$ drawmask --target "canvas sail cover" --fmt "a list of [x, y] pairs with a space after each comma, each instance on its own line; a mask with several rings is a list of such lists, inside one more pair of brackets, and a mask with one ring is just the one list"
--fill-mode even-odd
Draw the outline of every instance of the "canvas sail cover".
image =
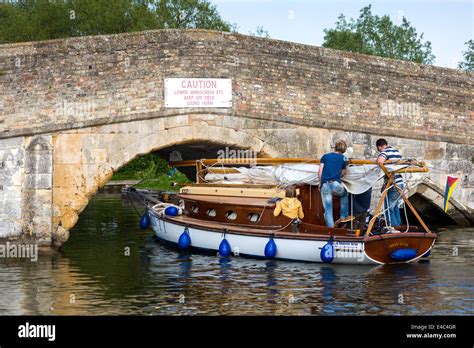
[[[211, 173], [205, 174], [205, 181], [222, 184], [263, 184], [276, 185], [284, 187], [291, 185], [302, 184], [319, 185], [319, 180], [318, 173], [320, 165], [316, 164], [298, 163], [300, 164], [284, 164], [277, 166], [254, 166], [249, 168], [245, 167], [232, 167], [232, 169], [238, 170], [239, 173], [220, 174]], [[354, 194], [359, 194], [365, 192], [384, 176], [384, 173], [378, 165], [349, 165], [347, 169], [346, 175], [342, 177], [342, 181], [348, 192]], [[389, 172], [407, 167], [407, 165], [385, 165]]]

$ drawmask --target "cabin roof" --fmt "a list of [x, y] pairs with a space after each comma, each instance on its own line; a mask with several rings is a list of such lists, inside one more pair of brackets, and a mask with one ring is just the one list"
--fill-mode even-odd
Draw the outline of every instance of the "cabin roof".
[[177, 197], [182, 199], [194, 201], [199, 202], [207, 202], [218, 205], [237, 205], [254, 206], [258, 206], [262, 207], [265, 206], [269, 208], [275, 207], [275, 203], [270, 201], [268, 198], [242, 197], [219, 196], [207, 195], [180, 194], [179, 194], [178, 193]]

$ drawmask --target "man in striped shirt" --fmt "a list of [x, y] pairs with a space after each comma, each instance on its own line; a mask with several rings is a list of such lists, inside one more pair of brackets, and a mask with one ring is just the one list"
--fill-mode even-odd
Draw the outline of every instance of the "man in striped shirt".
[[[388, 191], [388, 193], [385, 199], [384, 206], [385, 211], [388, 211], [389, 220], [391, 226], [401, 226], [401, 220], [399, 207], [399, 203], [401, 198], [398, 192], [395, 187], [391, 187]], [[398, 150], [388, 145], [387, 141], [384, 139], [378, 139], [376, 143], [377, 150], [380, 152], [377, 158], [377, 163], [382, 164], [388, 160], [394, 161], [401, 160], [402, 156]], [[400, 174], [396, 174], [394, 178], [395, 183], [402, 191], [405, 187], [402, 176]], [[382, 190], [385, 190], [388, 178], [386, 175], [384, 179], [385, 181]]]

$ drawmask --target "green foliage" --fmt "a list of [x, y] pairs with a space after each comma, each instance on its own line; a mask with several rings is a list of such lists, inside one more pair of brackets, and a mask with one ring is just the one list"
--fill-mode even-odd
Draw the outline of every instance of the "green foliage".
[[468, 47], [466, 51], [464, 53], [463, 51], [464, 61], [459, 63], [458, 68], [468, 71], [474, 71], [474, 40], [470, 40], [465, 43]]
[[325, 47], [377, 56], [386, 57], [410, 61], [418, 63], [431, 64], [435, 59], [431, 49], [431, 44], [429, 41], [423, 42], [423, 33], [420, 37], [404, 16], [401, 25], [395, 25], [387, 14], [381, 17], [371, 14], [371, 4], [360, 10], [360, 17], [356, 20], [351, 18], [348, 22], [343, 14], [339, 16], [334, 29], [324, 29], [325, 35], [323, 45]]
[[142, 188], [168, 190], [177, 190], [177, 186], [173, 186], [173, 183], [185, 183], [189, 181], [185, 175], [180, 172], [175, 170], [163, 159], [152, 154], [149, 154], [135, 158], [125, 166], [121, 168], [113, 175], [112, 180], [138, 180], [142, 181], [135, 187]]
[[162, 174], [166, 173], [172, 169], [165, 160], [159, 157], [152, 154], [148, 154], [146, 155], [137, 157], [131, 161], [125, 166], [121, 168], [116, 172], [114, 174], [112, 180], [140, 180], [157, 177]]
[[63, 38], [74, 36], [109, 34], [167, 28], [197, 28], [230, 31], [233, 26], [222, 20], [215, 7], [206, 0], [67, 0], [20, 0], [16, 2], [0, 3], [0, 44], [5, 43]]
[[180, 28], [190, 28], [213, 29], [223, 31], [231, 31], [231, 25], [221, 19], [215, 6], [204, 0], [157, 0], [159, 1], [152, 1], [160, 24], [160, 27], [173, 29]]
[[268, 31], [262, 26], [257, 27], [257, 28], [255, 33], [250, 31], [249, 34], [249, 35], [254, 36], [266, 38], [270, 38]]
[[128, 0], [99, 1], [95, 0], [67, 0], [73, 13], [71, 23], [74, 28], [74, 36], [106, 34], [129, 32], [150, 29], [159, 28], [157, 18], [150, 10], [145, 3], [136, 2]]
[[24, 0], [17, 3], [4, 3], [0, 4], [0, 43], [50, 39], [55, 39], [72, 35], [68, 17], [68, 10], [66, 4], [61, 2], [51, 2], [47, 0], [28, 1]]
[[138, 188], [143, 188], [157, 190], [174, 191], [178, 191], [179, 186], [174, 186], [174, 183], [183, 184], [189, 182], [188, 178], [183, 174], [178, 171], [170, 176], [166, 174], [162, 174], [155, 178], [146, 179], [134, 186]]

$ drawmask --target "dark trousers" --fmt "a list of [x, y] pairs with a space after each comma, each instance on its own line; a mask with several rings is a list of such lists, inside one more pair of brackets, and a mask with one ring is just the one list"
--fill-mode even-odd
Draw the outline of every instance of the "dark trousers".
[[367, 212], [363, 212], [355, 216], [354, 222], [354, 229], [364, 229], [366, 224], [366, 222]]

